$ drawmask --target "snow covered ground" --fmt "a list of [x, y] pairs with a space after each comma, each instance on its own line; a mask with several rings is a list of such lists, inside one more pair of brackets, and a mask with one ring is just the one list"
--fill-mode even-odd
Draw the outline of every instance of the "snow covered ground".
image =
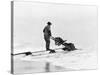
[[20, 55], [14, 56], [14, 72], [15, 74], [32, 73], [43, 72], [47, 72], [62, 71], [69, 71], [82, 70], [93, 69], [97, 69], [97, 50], [89, 49], [83, 49], [81, 50], [77, 50], [69, 52], [61, 52], [53, 54], [38, 56], [33, 56], [29, 55], [31, 56]]

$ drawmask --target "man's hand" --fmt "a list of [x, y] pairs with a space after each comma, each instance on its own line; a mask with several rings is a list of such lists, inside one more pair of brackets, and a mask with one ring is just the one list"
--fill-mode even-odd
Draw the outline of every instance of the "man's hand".
[[55, 40], [55, 38], [53, 36], [49, 37], [53, 40]]

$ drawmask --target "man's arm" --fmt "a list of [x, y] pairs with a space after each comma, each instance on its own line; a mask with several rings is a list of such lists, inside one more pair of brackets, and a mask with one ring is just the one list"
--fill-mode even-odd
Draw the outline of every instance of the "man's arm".
[[52, 36], [51, 31], [50, 29], [49, 32], [49, 36]]

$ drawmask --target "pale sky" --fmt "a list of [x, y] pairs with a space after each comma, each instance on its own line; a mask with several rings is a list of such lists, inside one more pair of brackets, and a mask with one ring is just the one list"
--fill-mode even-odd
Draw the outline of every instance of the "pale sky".
[[[15, 2], [14, 5], [14, 46], [15, 48], [19, 48], [32, 47], [33, 49], [38, 48], [43, 48], [43, 50], [45, 46], [45, 42], [43, 38], [43, 29], [48, 21], [52, 22], [52, 28], [51, 26], [52, 35], [55, 37], [59, 36], [60, 37], [64, 38], [64, 39], [82, 46], [83, 47], [92, 47], [96, 45], [97, 45], [97, 7], [95, 6], [73, 5], [68, 4], [64, 5], [60, 4], [61, 5], [57, 4], [42, 3], [26, 2]], [[51, 43], [51, 46], [55, 44]]]

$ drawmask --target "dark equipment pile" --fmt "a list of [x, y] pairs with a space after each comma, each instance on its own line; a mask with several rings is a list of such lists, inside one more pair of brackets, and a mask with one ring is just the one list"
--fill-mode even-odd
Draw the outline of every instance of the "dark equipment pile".
[[55, 45], [60, 46], [61, 45], [65, 46], [62, 48], [62, 50], [67, 51], [71, 51], [76, 50], [76, 49], [73, 43], [66, 43], [67, 40], [64, 40], [60, 37], [54, 37], [56, 38], [53, 37], [51, 38], [55, 41]]

